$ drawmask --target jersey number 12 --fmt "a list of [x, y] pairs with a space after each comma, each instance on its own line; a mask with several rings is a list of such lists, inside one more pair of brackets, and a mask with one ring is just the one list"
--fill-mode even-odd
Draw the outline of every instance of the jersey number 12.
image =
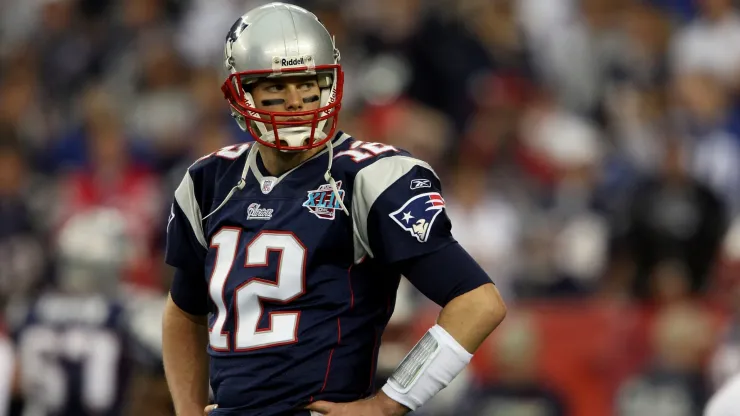
[[297, 331], [300, 315], [300, 311], [269, 312], [268, 329], [258, 329], [263, 312], [262, 299], [283, 303], [287, 303], [302, 295], [305, 290], [305, 272], [306, 248], [296, 236], [290, 232], [270, 231], [263, 231], [247, 244], [244, 267], [267, 267], [269, 253], [273, 251], [280, 253], [277, 268], [277, 278], [275, 282], [254, 278], [234, 289], [233, 309], [235, 334], [231, 345], [230, 334], [223, 330], [229, 314], [224, 297], [225, 285], [233, 267], [242, 267], [234, 264], [237, 254], [241, 229], [225, 227], [215, 234], [211, 241], [211, 247], [217, 248], [216, 258], [209, 284], [209, 294], [217, 309], [217, 313], [215, 321], [210, 329], [209, 338], [211, 348], [216, 351], [245, 351], [293, 343], [297, 341]]

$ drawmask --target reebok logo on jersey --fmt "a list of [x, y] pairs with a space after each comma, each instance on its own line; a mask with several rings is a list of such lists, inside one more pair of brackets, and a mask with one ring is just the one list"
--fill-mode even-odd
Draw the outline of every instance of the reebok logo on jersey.
[[[309, 211], [321, 219], [332, 220], [335, 218], [335, 213], [337, 210], [341, 210], [341, 206], [334, 193], [330, 184], [325, 184], [314, 190], [308, 191], [307, 200], [301, 205], [307, 207]], [[340, 196], [343, 200], [345, 193], [341, 188], [342, 181], [337, 181], [336, 185]]]
[[421, 243], [426, 242], [434, 222], [437, 217], [445, 207], [445, 201], [438, 192], [429, 192], [412, 197], [400, 208], [388, 215], [402, 228], [407, 231]]
[[273, 212], [273, 208], [262, 208], [259, 203], [253, 203], [248, 206], [247, 211], [247, 219], [250, 220], [254, 219], [259, 220], [267, 220], [271, 219]]
[[431, 188], [431, 181], [428, 179], [412, 179], [410, 183], [410, 189], [413, 190], [423, 188]]

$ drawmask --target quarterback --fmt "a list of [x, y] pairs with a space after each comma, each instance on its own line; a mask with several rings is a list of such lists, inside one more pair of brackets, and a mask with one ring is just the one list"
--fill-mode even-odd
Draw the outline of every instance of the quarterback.
[[[210, 415], [257, 416], [310, 415], [352, 416], [401, 415], [420, 407], [463, 371], [477, 348], [504, 318], [507, 310], [492, 281], [452, 236], [440, 182], [431, 166], [400, 149], [383, 144], [360, 141], [337, 129], [343, 90], [343, 72], [333, 38], [315, 15], [300, 7], [275, 2], [249, 11], [238, 19], [226, 36], [224, 63], [229, 74], [222, 87], [234, 119], [256, 141], [221, 149], [192, 163], [176, 191], [167, 228], [166, 262], [176, 269], [164, 317], [163, 348], [165, 371], [178, 416], [201, 415], [209, 401], [209, 382], [214, 403], [205, 410]], [[426, 296], [443, 307], [437, 321], [407, 355], [381, 389], [374, 388], [374, 376], [381, 336], [393, 311], [400, 277], [404, 276]]]

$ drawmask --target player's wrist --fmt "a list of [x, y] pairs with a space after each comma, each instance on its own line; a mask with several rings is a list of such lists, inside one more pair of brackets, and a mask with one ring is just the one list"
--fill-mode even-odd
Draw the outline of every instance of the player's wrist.
[[380, 390], [375, 397], [379, 404], [381, 408], [384, 415], [389, 416], [401, 416], [407, 414], [411, 410], [399, 402], [389, 397], [383, 390]]
[[467, 351], [440, 325], [436, 325], [427, 332], [407, 355], [382, 388], [383, 392], [389, 397], [412, 410], [416, 410], [422, 406], [438, 392], [447, 386], [470, 362], [472, 355]]

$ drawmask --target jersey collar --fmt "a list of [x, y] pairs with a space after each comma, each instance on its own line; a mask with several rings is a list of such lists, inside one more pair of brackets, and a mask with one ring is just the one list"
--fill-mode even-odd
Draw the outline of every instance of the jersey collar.
[[[249, 168], [262, 189], [268, 186], [267, 182], [269, 182], [269, 191], [273, 189], [287, 176], [298, 169], [305, 164], [322, 156], [328, 152], [328, 148], [326, 147], [316, 154], [302, 162], [299, 165], [277, 177], [262, 174], [265, 169], [261, 160], [257, 161], [260, 149], [260, 144], [255, 141], [248, 157]], [[339, 146], [351, 137], [347, 134], [341, 131], [339, 131], [332, 142], [333, 147], [335, 148]]]

